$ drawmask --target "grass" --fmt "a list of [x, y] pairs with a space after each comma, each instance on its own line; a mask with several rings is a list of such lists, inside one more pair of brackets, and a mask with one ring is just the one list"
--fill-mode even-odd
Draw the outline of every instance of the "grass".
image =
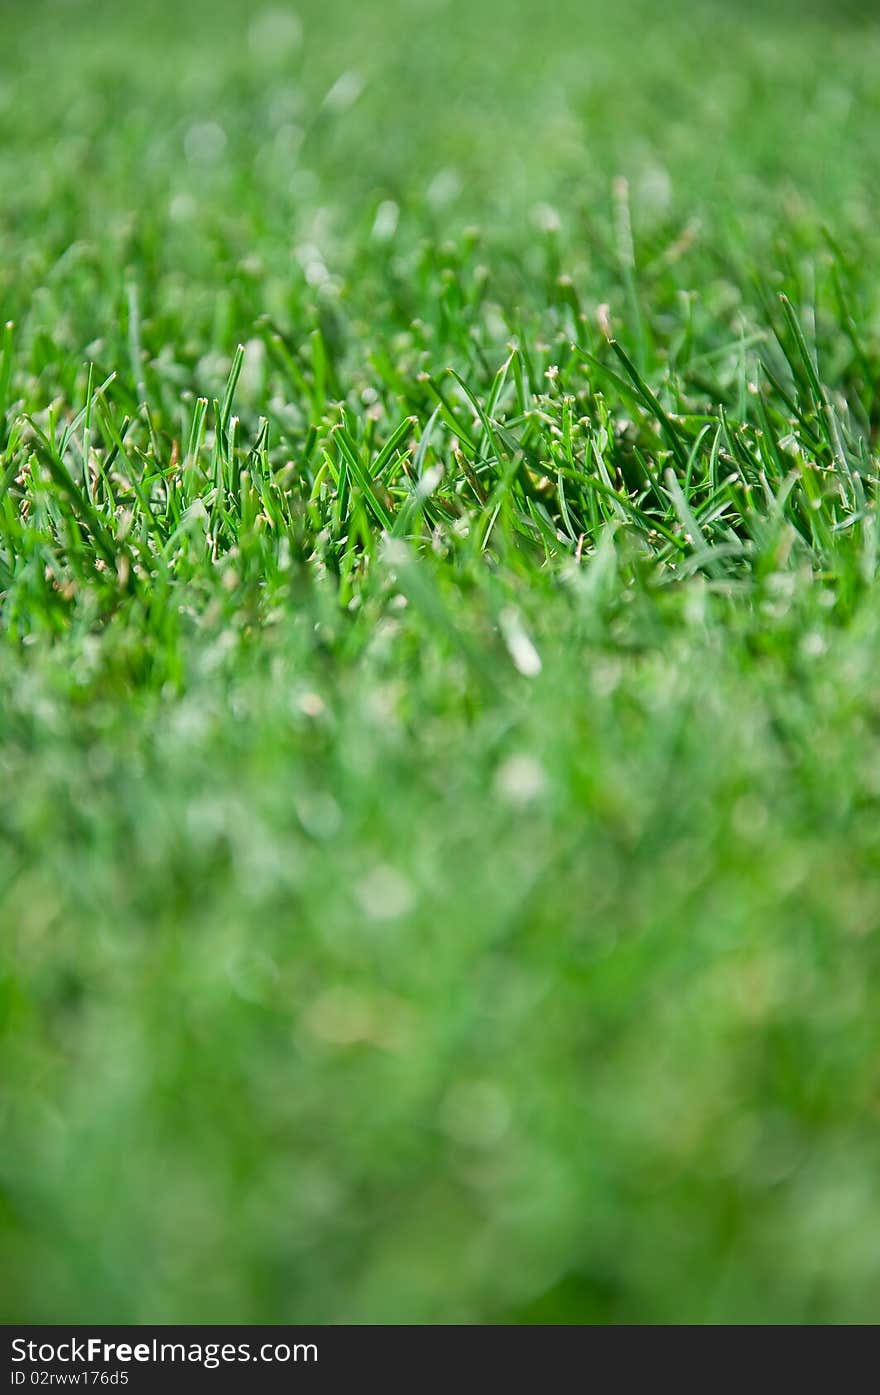
[[0, 1311], [8, 1322], [870, 1321], [877, 1315], [880, 763], [877, 489], [880, 361], [878, 32], [866, 7], [677, 3], [518, 5], [413, 0], [271, 8], [158, 4], [142, 17], [99, 3], [6, 4], [0, 24], [0, 318], [0, 779], [3, 951], [0, 969]]

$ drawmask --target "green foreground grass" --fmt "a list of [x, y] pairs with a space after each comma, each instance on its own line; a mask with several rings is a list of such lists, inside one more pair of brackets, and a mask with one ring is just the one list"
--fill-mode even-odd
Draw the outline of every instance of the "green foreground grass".
[[8, 1321], [871, 1321], [880, 1300], [880, 1014], [880, 612], [876, 505], [880, 367], [878, 30], [863, 7], [627, 3], [612, 21], [601, 4], [404, 3], [308, 4], [297, 9], [159, 4], [142, 18], [99, 3], [5, 5], [0, 26], [0, 497], [0, 887], [0, 1315]]

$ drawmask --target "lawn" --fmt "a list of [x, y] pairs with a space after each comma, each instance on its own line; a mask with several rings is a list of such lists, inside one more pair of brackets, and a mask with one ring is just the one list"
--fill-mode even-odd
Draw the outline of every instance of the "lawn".
[[880, 617], [877, 499], [880, 405], [880, 30], [868, 4], [619, 0], [389, 0], [117, 5], [97, 0], [4, 0], [0, 33], [0, 1318], [8, 1322], [858, 1322], [876, 1320], [880, 1298]]

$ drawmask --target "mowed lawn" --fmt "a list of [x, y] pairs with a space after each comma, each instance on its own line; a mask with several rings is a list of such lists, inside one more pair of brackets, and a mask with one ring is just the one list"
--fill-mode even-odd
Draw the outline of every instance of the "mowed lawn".
[[876, 510], [880, 416], [880, 30], [868, 4], [446, 0], [154, 3], [143, 11], [98, 0], [5, 0], [0, 23], [0, 543], [0, 1317], [9, 1322], [855, 1322], [876, 1320], [880, 1297], [880, 607]]

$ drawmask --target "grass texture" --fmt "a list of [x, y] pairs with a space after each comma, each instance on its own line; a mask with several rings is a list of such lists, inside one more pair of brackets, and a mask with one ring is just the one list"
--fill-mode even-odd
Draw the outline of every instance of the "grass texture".
[[88, 0], [11, 1], [0, 16], [0, 909], [0, 1315], [12, 1322], [857, 1322], [875, 1319], [880, 1292], [880, 727], [877, 491], [880, 414], [880, 32], [867, 5], [752, 3], [445, 0], [121, 7]]

